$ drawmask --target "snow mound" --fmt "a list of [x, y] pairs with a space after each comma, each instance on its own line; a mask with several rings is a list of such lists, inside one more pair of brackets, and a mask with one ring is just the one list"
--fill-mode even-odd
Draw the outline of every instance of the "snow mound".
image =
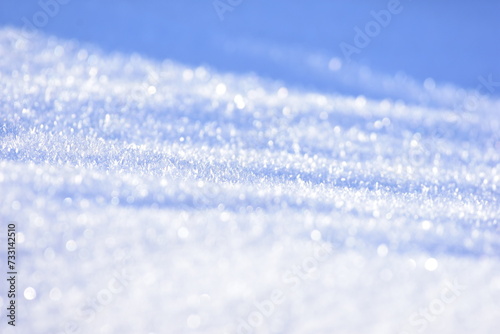
[[[190, 68], [171, 61], [155, 62], [136, 55], [108, 54], [78, 43], [40, 35], [29, 41], [20, 38], [17, 29], [0, 29], [0, 214], [4, 241], [7, 222], [16, 221], [18, 236], [18, 316], [16, 329], [9, 327], [2, 315], [1, 333], [416, 333], [492, 333], [498, 328], [500, 307], [499, 162], [500, 154], [498, 100], [483, 96], [470, 106], [471, 95], [447, 100], [448, 106], [437, 108], [390, 99], [379, 100], [306, 91], [249, 75], [223, 74], [204, 67]], [[6, 294], [0, 295], [0, 304], [5, 314], [8, 301]]]

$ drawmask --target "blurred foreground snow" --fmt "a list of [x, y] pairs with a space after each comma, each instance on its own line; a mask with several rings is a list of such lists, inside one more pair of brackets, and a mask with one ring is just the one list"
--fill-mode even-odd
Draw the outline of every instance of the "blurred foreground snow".
[[[491, 97], [471, 100], [474, 93], [448, 94], [440, 110], [390, 99], [380, 100], [303, 91], [251, 76], [221, 74], [206, 68], [189, 68], [170, 61], [154, 62], [137, 55], [108, 54], [71, 42], [39, 35], [36, 42], [18, 39], [19, 30], [0, 29], [0, 195], [1, 241], [8, 221], [17, 221], [19, 267], [18, 325], [14, 331], [5, 321], [6, 295], [0, 295], [2, 333], [400, 333], [494, 333], [500, 324], [499, 154], [499, 102]], [[430, 87], [429, 95], [440, 96], [439, 88]]]

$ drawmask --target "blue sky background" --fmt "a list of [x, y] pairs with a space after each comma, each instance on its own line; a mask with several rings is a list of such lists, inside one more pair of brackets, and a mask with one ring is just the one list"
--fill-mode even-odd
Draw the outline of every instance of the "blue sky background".
[[[261, 76], [281, 80], [288, 84], [325, 91], [381, 97], [376, 88], [367, 87], [352, 79], [352, 68], [363, 68], [390, 76], [403, 72], [421, 83], [430, 76], [439, 84], [451, 83], [464, 88], [474, 89], [479, 85], [478, 77], [492, 74], [495, 81], [500, 81], [500, 36], [500, 1], [422, 1], [400, 0], [402, 12], [393, 16], [388, 26], [383, 28], [360, 53], [352, 57], [351, 72], [345, 73], [328, 71], [328, 60], [334, 57], [344, 60], [338, 44], [344, 42], [353, 44], [355, 25], [361, 28], [374, 19], [369, 12], [386, 9], [389, 1], [336, 1], [244, 0], [231, 11], [226, 12], [222, 22], [215, 11], [212, 0], [165, 1], [153, 0], [138, 1], [128, 0], [66, 0], [67, 4], [61, 5], [58, 11], [40, 30], [49, 34], [91, 43], [107, 51], [134, 52], [159, 60], [168, 58], [190, 65], [208, 65], [218, 70], [242, 73], [254, 72]], [[23, 16], [33, 22], [33, 16], [43, 8], [38, 1], [1, 0], [0, 5], [0, 26], [23, 27]]]

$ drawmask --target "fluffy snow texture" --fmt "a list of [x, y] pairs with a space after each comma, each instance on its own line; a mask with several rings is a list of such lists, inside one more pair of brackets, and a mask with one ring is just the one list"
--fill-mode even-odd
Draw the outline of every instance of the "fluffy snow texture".
[[[207, 68], [189, 68], [170, 61], [154, 62], [137, 55], [106, 54], [87, 46], [41, 35], [31, 40], [19, 39], [19, 30], [0, 29], [0, 208], [2, 248], [6, 248], [6, 225], [10, 220], [18, 223], [18, 317], [15, 329], [6, 324], [5, 279], [2, 284], [0, 329], [2, 333], [406, 333], [496, 333], [500, 324], [500, 284], [499, 191], [500, 181], [499, 102], [493, 98], [462, 91], [462, 99], [449, 98], [447, 107], [436, 108], [389, 99], [380, 100], [303, 91], [253, 76], [222, 74]], [[439, 95], [439, 87], [429, 87], [429, 94]]]

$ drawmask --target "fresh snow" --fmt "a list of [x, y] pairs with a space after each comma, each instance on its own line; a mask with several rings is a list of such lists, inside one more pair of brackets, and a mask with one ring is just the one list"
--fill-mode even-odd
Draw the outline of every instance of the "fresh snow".
[[[418, 91], [419, 100], [382, 99], [309, 91], [248, 74], [222, 73], [207, 67], [190, 67], [170, 60], [156, 61], [137, 54], [111, 54], [89, 45], [39, 34], [33, 39], [18, 38], [22, 31], [4, 27], [0, 31], [0, 238], [5, 249], [6, 226], [11, 220], [17, 222], [18, 306], [16, 327], [8, 326], [5, 314], [8, 301], [2, 281], [0, 332], [5, 333], [300, 333], [496, 333], [500, 324], [500, 235], [499, 231], [500, 143], [499, 99], [451, 87], [432, 87]], [[439, 97], [439, 103], [424, 103]]]

